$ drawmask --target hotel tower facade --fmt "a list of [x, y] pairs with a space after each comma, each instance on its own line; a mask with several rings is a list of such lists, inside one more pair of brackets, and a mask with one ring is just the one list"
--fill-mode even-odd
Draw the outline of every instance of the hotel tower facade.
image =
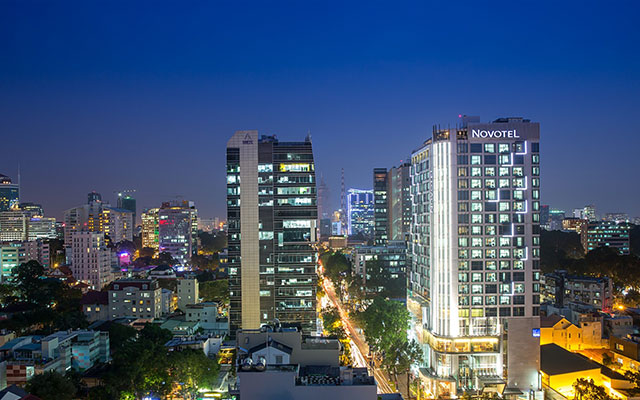
[[422, 343], [425, 357], [420, 369], [421, 383], [434, 395], [453, 395], [489, 387], [503, 388], [513, 394], [526, 396], [540, 389], [539, 370], [540, 183], [539, 124], [520, 118], [502, 118], [490, 123], [480, 123], [479, 118], [464, 116], [461, 125], [453, 129], [434, 128], [433, 136], [411, 154], [411, 201], [413, 214], [408, 251], [410, 262], [408, 306], [414, 317], [412, 335]]

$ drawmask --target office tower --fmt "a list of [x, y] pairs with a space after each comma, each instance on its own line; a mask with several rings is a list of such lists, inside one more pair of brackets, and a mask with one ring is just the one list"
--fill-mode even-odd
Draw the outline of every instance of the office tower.
[[388, 226], [388, 185], [387, 172], [386, 168], [375, 168], [373, 171], [373, 184], [374, 206], [374, 245], [385, 245], [389, 237]]
[[157, 251], [159, 247], [159, 208], [151, 208], [143, 212], [141, 216], [142, 224], [141, 236], [142, 242], [142, 248], [146, 247], [154, 249]]
[[[179, 265], [185, 266], [190, 264], [193, 249], [195, 246], [193, 239], [193, 210], [188, 202], [164, 202], [158, 212], [158, 250], [160, 253], [165, 252], [169, 253], [176, 260]], [[197, 228], [197, 213], [196, 215], [196, 230]]]
[[316, 242], [317, 218], [315, 171], [311, 141], [309, 137], [300, 142], [281, 142], [273, 136], [263, 136], [258, 140], [258, 131], [237, 131], [227, 143], [227, 188], [228, 258], [230, 289], [230, 319], [232, 335], [238, 328], [254, 329], [276, 318], [285, 323], [298, 323], [306, 334], [316, 331], [316, 254], [313, 247]]
[[317, 192], [318, 223], [319, 229], [319, 233], [321, 238], [328, 238], [331, 234], [331, 213], [329, 207], [329, 203], [330, 193], [329, 188], [326, 184], [322, 176], [318, 185]]
[[550, 209], [549, 211], [549, 215], [548, 230], [562, 230], [562, 222], [565, 218], [566, 213], [562, 210], [554, 209]]
[[341, 226], [340, 230], [344, 235], [348, 231], [347, 222], [348, 217], [347, 212], [348, 207], [347, 204], [347, 197], [345, 189], [345, 185], [344, 168], [341, 168], [341, 187], [340, 208]]
[[56, 226], [56, 220], [55, 218], [39, 216], [33, 216], [28, 218], [27, 225], [27, 240], [48, 239], [54, 239], [57, 237]]
[[606, 213], [603, 218], [605, 221], [609, 221], [619, 223], [630, 221], [627, 213], [617, 212], [615, 213]]
[[133, 222], [135, 225], [136, 217], [136, 199], [130, 195], [125, 192], [119, 192], [117, 199], [117, 208], [127, 210], [131, 212], [133, 216]]
[[411, 186], [410, 163], [404, 163], [397, 167], [392, 167], [388, 172], [388, 236], [389, 240], [398, 241], [407, 241], [412, 218], [411, 194], [410, 190]]
[[20, 263], [19, 257], [20, 253], [20, 242], [13, 242], [11, 243], [0, 244], [0, 282], [4, 283], [9, 282], [13, 278], [14, 270]]
[[583, 209], [583, 214], [582, 218], [585, 219], [589, 221], [593, 221], [597, 220], [596, 210], [596, 206], [594, 205], [586, 205]]
[[549, 223], [550, 219], [550, 209], [549, 205], [543, 205], [541, 206], [540, 217], [540, 222], [542, 227], [548, 230]]
[[102, 201], [102, 199], [101, 194], [94, 191], [91, 192], [87, 194], [87, 204], [97, 203], [101, 203]]
[[0, 242], [15, 241], [21, 241], [28, 240], [28, 227], [30, 218], [29, 213], [15, 208], [5, 211], [0, 211]]
[[631, 224], [625, 222], [619, 223], [611, 221], [598, 221], [596, 222], [590, 222], [578, 232], [581, 234], [581, 240], [584, 251], [588, 252], [597, 248], [605, 246], [613, 248], [623, 255], [630, 255], [630, 236]]
[[347, 196], [347, 231], [349, 235], [363, 235], [369, 237], [373, 237], [374, 221], [373, 190], [349, 189]]
[[465, 390], [480, 389], [491, 382], [505, 384], [507, 390], [540, 390], [538, 381], [539, 359], [539, 216], [540, 209], [539, 124], [520, 118], [503, 118], [483, 125], [477, 117], [464, 117], [462, 126], [450, 129], [434, 128], [433, 137], [412, 153], [411, 159], [413, 220], [411, 228], [410, 253], [411, 265], [408, 307], [415, 317], [415, 334], [425, 345], [425, 367], [431, 377], [422, 382], [436, 395], [458, 395]]
[[12, 180], [8, 176], [0, 174], [0, 211], [7, 211], [14, 208], [17, 208], [19, 203], [19, 185], [12, 183]]
[[20, 203], [18, 208], [24, 211], [25, 211], [29, 212], [31, 216], [44, 216], [44, 211], [42, 205], [29, 202], [22, 202], [24, 203]]
[[71, 267], [73, 275], [77, 280], [84, 282], [90, 285], [92, 290], [100, 290], [113, 279], [111, 268], [111, 251], [107, 246], [103, 233], [82, 231], [72, 233], [72, 239], [71, 248], [73, 253]]

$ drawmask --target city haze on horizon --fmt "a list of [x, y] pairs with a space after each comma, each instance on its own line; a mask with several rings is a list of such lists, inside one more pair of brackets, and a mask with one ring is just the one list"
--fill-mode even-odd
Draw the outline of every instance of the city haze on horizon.
[[194, 201], [201, 217], [225, 217], [225, 146], [236, 130], [257, 129], [260, 135], [275, 135], [282, 141], [300, 141], [311, 132], [319, 182], [322, 176], [331, 190], [331, 208], [339, 207], [341, 167], [345, 172], [346, 188], [372, 189], [372, 168], [396, 166], [430, 136], [433, 124], [456, 126], [458, 114], [479, 116], [484, 123], [500, 117], [518, 116], [541, 123], [542, 203], [568, 211], [594, 203], [599, 214], [618, 211], [640, 217], [640, 187], [633, 184], [638, 166], [636, 151], [640, 144], [635, 114], [640, 105], [640, 55], [631, 50], [640, 44], [640, 29], [633, 24], [640, 5], [628, 3], [611, 7], [580, 4], [545, 5], [532, 9], [524, 5], [468, 6], [460, 9], [447, 5], [394, 9], [381, 6], [345, 6], [339, 14], [319, 5], [236, 8], [199, 2], [183, 9], [160, 2], [151, 15], [143, 5], [67, 3], [63, 6], [7, 1], [0, 5], [0, 32], [6, 39], [0, 46], [7, 62], [0, 64], [0, 130], [5, 148], [13, 150], [3, 156], [0, 171], [17, 182], [17, 164], [21, 173], [21, 200], [43, 204], [46, 214], [61, 219], [63, 210], [86, 202], [86, 194], [94, 189], [114, 205], [117, 191], [135, 189], [139, 212], [177, 197]]

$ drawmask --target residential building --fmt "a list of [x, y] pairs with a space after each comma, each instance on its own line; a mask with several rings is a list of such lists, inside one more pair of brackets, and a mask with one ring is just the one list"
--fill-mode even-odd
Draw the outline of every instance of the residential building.
[[411, 154], [412, 197], [413, 219], [411, 227], [409, 292], [408, 307], [414, 316], [412, 333], [424, 346], [425, 354], [420, 383], [436, 396], [455, 396], [467, 390], [491, 389], [503, 384], [506, 389], [525, 393], [538, 390], [539, 351], [540, 209], [540, 179], [539, 124], [522, 118], [500, 118], [491, 123], [480, 123], [479, 118], [464, 116], [459, 127], [443, 129], [435, 126], [433, 136]]
[[574, 218], [580, 219], [584, 219], [588, 221], [596, 221], [597, 219], [596, 213], [596, 209], [595, 205], [588, 205], [581, 208], [574, 209], [573, 214]]
[[389, 228], [388, 224], [389, 212], [388, 202], [389, 198], [388, 193], [388, 177], [386, 168], [375, 168], [373, 171], [373, 184], [374, 206], [374, 245], [385, 245], [389, 238]]
[[123, 241], [133, 241], [134, 213], [126, 209], [104, 206], [101, 213], [102, 225], [102, 230], [110, 239], [111, 243], [119, 243]]
[[158, 251], [159, 247], [159, 208], [152, 208], [144, 211], [141, 216], [142, 224], [141, 236], [142, 240], [142, 248], [146, 247], [151, 248]]
[[604, 335], [610, 337], [614, 336], [619, 337], [624, 337], [628, 335], [638, 333], [637, 328], [633, 324], [633, 318], [631, 315], [621, 314], [608, 314], [604, 313]]
[[17, 208], [20, 202], [19, 184], [14, 184], [9, 176], [0, 174], [0, 212], [6, 211]]
[[336, 339], [316, 338], [304, 338], [297, 329], [280, 328], [277, 324], [265, 326], [262, 330], [239, 330], [237, 336], [238, 368], [237, 372], [238, 380], [236, 387], [230, 393], [245, 400], [260, 399], [273, 400], [285, 398], [298, 399], [324, 399], [328, 398], [349, 400], [362, 399], [374, 400], [378, 398], [375, 380], [368, 373], [366, 368], [340, 367], [338, 361], [340, 345]]
[[151, 319], [160, 317], [162, 313], [162, 291], [157, 281], [150, 279], [119, 279], [111, 283], [108, 288], [109, 298], [109, 319], [111, 320], [123, 317], [144, 318]]
[[579, 379], [593, 380], [596, 385], [603, 386], [607, 395], [613, 398], [626, 400], [635, 396], [628, 390], [633, 388], [633, 384], [621, 374], [591, 360], [583, 355], [571, 352], [555, 344], [540, 345], [540, 370], [542, 385], [545, 392], [545, 398], [562, 399], [572, 399], [576, 397], [574, 383]]
[[388, 231], [389, 240], [396, 241], [407, 241], [411, 225], [412, 215], [411, 192], [410, 193], [411, 186], [410, 163], [404, 163], [396, 167], [392, 167], [388, 172]]
[[596, 222], [590, 222], [581, 233], [581, 242], [586, 253], [597, 248], [605, 246], [616, 249], [620, 254], [625, 255], [630, 254], [630, 232], [632, 225], [626, 222], [620, 223], [609, 221], [600, 221]]
[[546, 303], [561, 307], [571, 303], [587, 304], [601, 311], [609, 312], [613, 305], [613, 284], [611, 279], [607, 277], [598, 277], [570, 275], [565, 271], [557, 271], [553, 273], [544, 274], [541, 281], [541, 300]]
[[191, 257], [197, 249], [196, 242], [193, 231], [194, 217], [195, 219], [195, 235], [197, 238], [197, 214], [195, 209], [190, 202], [185, 201], [183, 202], [164, 202], [158, 212], [158, 250], [160, 253], [165, 252], [169, 253], [175, 259], [179, 265], [185, 266], [190, 264]]
[[376, 261], [381, 269], [386, 272], [387, 280], [376, 290], [379, 292], [386, 289], [389, 297], [401, 301], [406, 302], [406, 245], [404, 241], [389, 241], [386, 245], [370, 246], [355, 246], [351, 254], [354, 269], [353, 272], [363, 278], [364, 283], [371, 277], [371, 271], [368, 271], [367, 266], [368, 262]]
[[109, 301], [109, 293], [106, 291], [100, 291], [90, 290], [82, 296], [81, 303], [83, 310], [88, 322], [93, 322], [101, 320], [110, 320]]
[[94, 290], [100, 290], [113, 279], [111, 258], [112, 254], [105, 241], [104, 233], [100, 233], [84, 231], [76, 231], [72, 233], [71, 246], [72, 258], [71, 269], [74, 277], [79, 281], [89, 284], [90, 288]]
[[4, 283], [11, 280], [13, 276], [14, 269], [21, 263], [20, 258], [20, 242], [14, 243], [5, 243], [0, 246], [0, 281]]
[[579, 326], [575, 325], [561, 315], [544, 316], [540, 318], [540, 345], [553, 343], [562, 347], [570, 351], [577, 351], [587, 349], [598, 349], [605, 348], [609, 345], [602, 337], [602, 326], [598, 320], [588, 321], [584, 321]]
[[50, 263], [49, 244], [40, 240], [35, 241], [9, 242], [0, 244], [0, 279], [3, 283], [13, 278], [14, 268], [23, 263], [33, 260], [37, 261], [47, 269], [50, 267]]
[[316, 328], [316, 290], [317, 284], [315, 244], [317, 240], [317, 217], [315, 169], [311, 140], [309, 136], [302, 142], [281, 142], [274, 136], [262, 136], [259, 140], [257, 131], [237, 131], [227, 144], [227, 188], [228, 260], [230, 288], [230, 313], [231, 335], [239, 328], [254, 329], [275, 318], [288, 323], [298, 323], [305, 332], [314, 332]]
[[45, 269], [49, 269], [51, 265], [51, 257], [49, 243], [41, 239], [36, 239], [34, 240], [19, 242], [19, 263], [22, 263], [34, 260], [41, 264]]
[[228, 318], [224, 317], [219, 311], [218, 303], [213, 302], [202, 302], [204, 303], [190, 304], [185, 307], [185, 320], [191, 322], [198, 322], [199, 326], [206, 334], [217, 335], [223, 337], [229, 334], [229, 323]]
[[177, 306], [181, 311], [185, 311], [188, 304], [200, 303], [199, 294], [199, 287], [197, 279], [194, 277], [185, 277], [187, 278], [182, 278], [177, 281], [177, 291], [178, 301]]
[[349, 189], [347, 196], [347, 230], [349, 235], [363, 235], [367, 237], [372, 237], [374, 230], [374, 201], [373, 190]]
[[194, 335], [190, 336], [175, 337], [163, 345], [170, 351], [181, 351], [187, 349], [201, 350], [207, 357], [215, 357], [222, 345], [223, 337], [206, 335]]
[[47, 336], [25, 336], [16, 338], [6, 343], [0, 347], [0, 357], [6, 362], [6, 381], [8, 385], [15, 384], [24, 385], [33, 375], [49, 371], [55, 371], [63, 374], [70, 369], [82, 372], [87, 370], [96, 364], [108, 362], [110, 358], [109, 353], [109, 337], [108, 332], [85, 330], [69, 331], [56, 332]]

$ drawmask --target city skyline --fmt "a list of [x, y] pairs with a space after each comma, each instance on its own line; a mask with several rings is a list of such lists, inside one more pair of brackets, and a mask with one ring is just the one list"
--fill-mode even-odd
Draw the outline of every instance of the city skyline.
[[[5, 1], [0, 14], [3, 54], [13, 62], [0, 65], [0, 127], [7, 148], [17, 149], [3, 157], [0, 172], [17, 180], [17, 164], [21, 165], [22, 200], [44, 204], [46, 214], [58, 218], [93, 189], [115, 203], [114, 191], [135, 188], [139, 211], [177, 197], [194, 201], [204, 217], [224, 216], [224, 195], [218, 188], [224, 185], [224, 143], [235, 130], [254, 129], [289, 141], [311, 132], [320, 175], [332, 191], [331, 208], [339, 207], [340, 168], [344, 168], [347, 187], [370, 189], [372, 168], [398, 165], [430, 135], [432, 124], [442, 121], [455, 125], [459, 114], [481, 115], [486, 123], [500, 117], [521, 116], [540, 122], [545, 135], [541, 143], [544, 155], [542, 203], [568, 211], [593, 202], [600, 213], [624, 211], [631, 217], [640, 215], [640, 187], [632, 184], [637, 166], [633, 152], [640, 141], [633, 124], [640, 73], [640, 56], [627, 50], [637, 47], [640, 34], [633, 24], [639, 5], [541, 5], [532, 10], [523, 5], [453, 7], [446, 5], [400, 8], [344, 6], [339, 14], [317, 5], [239, 9], [226, 5], [197, 3], [179, 10], [161, 2], [150, 16], [138, 17], [147, 11], [143, 5], [112, 4], [110, 9], [87, 3], [60, 5]], [[603, 146], [600, 135], [617, 139]], [[456, 29], [447, 29], [448, 20], [457, 20]], [[583, 23], [566, 25], [565, 20], [579, 20]], [[189, 29], [179, 23], [190, 20]], [[617, 55], [627, 54], [622, 63]]]

